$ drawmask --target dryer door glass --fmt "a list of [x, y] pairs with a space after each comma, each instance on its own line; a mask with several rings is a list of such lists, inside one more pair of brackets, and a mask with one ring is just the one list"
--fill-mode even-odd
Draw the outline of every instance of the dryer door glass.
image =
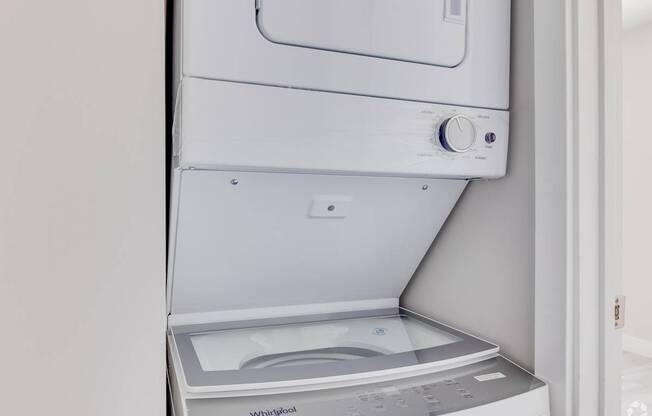
[[350, 319], [312, 323], [273, 326], [219, 331], [208, 333], [191, 335], [191, 339], [203, 371], [214, 371], [278, 367], [315, 364], [364, 358], [400, 353], [432, 348], [460, 341], [461, 339], [417, 320], [401, 316]]
[[310, 48], [333, 52], [348, 53], [388, 59], [448, 67], [458, 66], [463, 60], [466, 50], [467, 0], [258, 0], [257, 23], [262, 35], [272, 42], [298, 47]]

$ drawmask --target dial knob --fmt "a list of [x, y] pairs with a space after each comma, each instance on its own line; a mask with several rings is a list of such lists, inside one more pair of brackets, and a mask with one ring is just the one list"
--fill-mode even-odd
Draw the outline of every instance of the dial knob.
[[471, 120], [461, 115], [457, 115], [445, 120], [441, 125], [439, 131], [439, 137], [441, 145], [448, 151], [460, 153], [468, 151], [473, 145], [476, 139], [476, 132], [475, 127]]

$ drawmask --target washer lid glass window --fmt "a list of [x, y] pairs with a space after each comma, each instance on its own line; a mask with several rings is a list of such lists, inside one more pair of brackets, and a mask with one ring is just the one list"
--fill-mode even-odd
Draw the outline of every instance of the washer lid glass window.
[[461, 341], [461, 339], [417, 320], [402, 316], [390, 316], [271, 326], [252, 328], [217, 331], [190, 335], [190, 338], [203, 371], [217, 371], [276, 367], [295, 365], [307, 365], [388, 355], [426, 349]]

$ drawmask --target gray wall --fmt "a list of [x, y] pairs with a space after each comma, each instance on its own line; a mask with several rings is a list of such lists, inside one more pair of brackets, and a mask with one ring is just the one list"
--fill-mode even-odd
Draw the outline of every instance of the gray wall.
[[0, 383], [0, 413], [4, 415], [163, 416], [165, 412], [165, 325], [164, 268], [165, 264], [164, 75], [164, 0], [99, 0], [39, 1], [5, 0], [0, 13], [0, 149], [0, 296], [2, 377]]
[[505, 355], [532, 370], [534, 364], [534, 107], [533, 16], [533, 0], [513, 0], [512, 5], [511, 129], [508, 177], [496, 181], [471, 183], [458, 203], [402, 297], [403, 305], [499, 344]]

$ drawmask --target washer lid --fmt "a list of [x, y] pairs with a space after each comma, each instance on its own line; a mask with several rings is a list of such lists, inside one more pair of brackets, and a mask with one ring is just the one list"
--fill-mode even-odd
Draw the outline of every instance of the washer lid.
[[455, 67], [463, 61], [466, 49], [466, 28], [467, 0], [258, 0], [257, 22], [260, 32], [270, 41], [291, 46], [317, 49], [446, 67]]
[[498, 352], [497, 346], [450, 328], [406, 310], [394, 311], [372, 311], [262, 320], [246, 322], [204, 324], [172, 327], [170, 331], [174, 359], [183, 370], [185, 390], [192, 393], [214, 393], [225, 397], [250, 394], [255, 390], [259, 395], [273, 389], [276, 393], [358, 384], [383, 377], [401, 378], [446, 367], [451, 367], [486, 358]]
[[394, 300], [395, 304], [466, 185], [466, 181], [456, 180], [300, 174], [211, 171], [210, 170], [176, 170], [172, 197], [179, 205], [173, 206], [169, 280], [169, 311], [175, 320], [210, 313], [220, 316], [239, 310], [263, 310], [267, 308], [383, 300]]

